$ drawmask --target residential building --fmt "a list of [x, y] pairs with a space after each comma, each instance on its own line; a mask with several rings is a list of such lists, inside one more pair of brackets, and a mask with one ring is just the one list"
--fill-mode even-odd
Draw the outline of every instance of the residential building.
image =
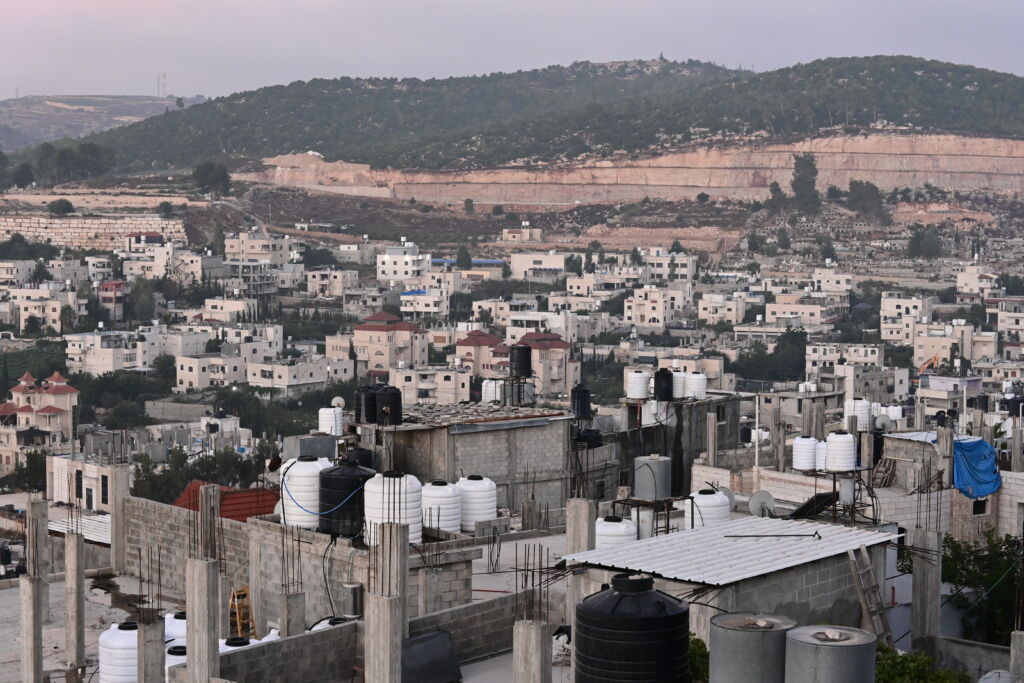
[[633, 295], [625, 299], [623, 319], [626, 323], [636, 328], [640, 334], [661, 334], [665, 332], [667, 322], [672, 318], [674, 308], [670, 305], [668, 290], [651, 285], [647, 285], [642, 288], [633, 291]]
[[524, 221], [523, 227], [515, 228], [506, 228], [502, 230], [502, 241], [517, 243], [534, 242], [543, 242], [543, 230], [540, 228], [532, 228], [528, 227], [528, 222]]
[[29, 325], [30, 319], [34, 318], [42, 331], [51, 328], [58, 333], [62, 333], [65, 327], [62, 313], [65, 307], [69, 307], [73, 317], [86, 314], [87, 299], [79, 298], [75, 290], [66, 291], [62, 284], [45, 283], [36, 287], [10, 289], [8, 293], [17, 310], [17, 324], [20, 332], [24, 333]]
[[977, 360], [997, 357], [998, 337], [997, 332], [985, 332], [976, 330], [974, 326], [963, 320], [958, 319], [945, 324], [941, 323], [918, 325], [916, 335], [913, 341], [915, 366], [920, 366], [934, 358], [937, 364], [947, 360], [952, 356], [959, 355], [972, 362]]
[[29, 282], [37, 262], [30, 260], [6, 260], [0, 262], [0, 286], [9, 287], [21, 287]]
[[72, 446], [74, 419], [73, 415], [78, 406], [78, 390], [70, 386], [67, 379], [57, 372], [39, 383], [27, 371], [11, 390], [12, 401], [0, 403], [0, 473], [10, 473], [19, 463], [25, 452], [33, 450], [45, 450], [52, 453], [70, 453]]
[[900, 292], [894, 291], [886, 291], [881, 294], [880, 315], [882, 319], [899, 317], [905, 315], [914, 316], [918, 318], [926, 318], [930, 320], [934, 306], [938, 301], [937, 297], [931, 296], [907, 296]]
[[651, 279], [668, 282], [681, 281], [692, 282], [697, 279], [697, 273], [698, 259], [696, 255], [679, 252], [672, 252], [662, 247], [655, 247], [644, 252], [643, 257], [643, 263], [649, 269]]
[[114, 331], [97, 331], [84, 333], [67, 334], [63, 337], [67, 344], [67, 365], [69, 370], [95, 375], [100, 375], [120, 370], [140, 368], [136, 334], [128, 332]]
[[[531, 361], [532, 375], [535, 381], [535, 392], [538, 397], [568, 396], [572, 387], [579, 383], [581, 370], [579, 361], [572, 358], [571, 345], [558, 334], [547, 332], [530, 332], [520, 337], [517, 343], [531, 347]], [[503, 354], [507, 364], [508, 346], [494, 348], [495, 354]]]
[[710, 293], [704, 295], [698, 303], [698, 318], [711, 325], [721, 322], [736, 325], [743, 322], [746, 312], [746, 301], [741, 298], [719, 293]]
[[109, 256], [86, 256], [85, 261], [88, 273], [88, 278], [91, 282], [96, 283], [113, 278], [113, 269]]
[[274, 398], [294, 397], [310, 391], [324, 388], [332, 381], [329, 368], [330, 362], [326, 357], [303, 357], [262, 361], [250, 361], [246, 363], [246, 378], [249, 385], [272, 391]]
[[982, 303], [998, 289], [997, 279], [999, 275], [986, 271], [983, 266], [973, 264], [965, 266], [963, 270], [956, 274], [956, 293], [957, 303], [969, 304]]
[[359, 273], [355, 270], [344, 270], [328, 268], [306, 270], [306, 291], [313, 296], [322, 297], [339, 297], [344, 295], [345, 291], [358, 285]]
[[806, 348], [805, 357], [806, 372], [808, 376], [823, 368], [829, 368], [837, 364], [884, 366], [884, 346], [877, 344], [829, 343], [809, 343]]
[[429, 348], [427, 332], [416, 325], [389, 313], [382, 312], [366, 317], [364, 322], [354, 328], [352, 339], [357, 359], [366, 363], [369, 373], [387, 373], [389, 368], [396, 367], [401, 363], [406, 366], [427, 365]]
[[569, 254], [552, 250], [547, 252], [517, 252], [511, 254], [510, 265], [512, 278], [524, 280], [551, 281], [566, 276], [565, 259]]
[[849, 273], [841, 272], [834, 268], [819, 268], [814, 268], [813, 275], [813, 283], [815, 290], [825, 292], [847, 294], [853, 289], [853, 276]]
[[393, 282], [402, 282], [421, 277], [430, 269], [431, 261], [431, 253], [421, 253], [418, 246], [414, 243], [403, 240], [400, 245], [386, 247], [382, 253], [377, 254], [376, 260], [377, 268], [377, 280], [382, 283]]
[[400, 293], [401, 305], [400, 309], [403, 315], [412, 319], [433, 318], [441, 320], [447, 319], [450, 311], [450, 295], [446, 290], [436, 289], [415, 289]]
[[454, 358], [456, 365], [468, 368], [475, 377], [490, 374], [497, 374], [496, 366], [500, 360], [494, 356], [493, 350], [503, 343], [502, 337], [480, 330], [473, 330], [455, 343], [455, 354]]
[[123, 280], [104, 281], [99, 285], [97, 294], [101, 306], [108, 311], [111, 322], [122, 322], [125, 318], [125, 300], [129, 290], [127, 282]]
[[250, 262], [235, 260], [225, 260], [224, 265], [226, 272], [221, 280], [222, 285], [226, 291], [231, 292], [237, 297], [256, 299], [272, 296], [277, 293], [277, 277], [272, 262]]
[[289, 261], [288, 241], [285, 236], [269, 233], [265, 228], [253, 227], [251, 230], [225, 236], [225, 261], [254, 262], [264, 262], [276, 267], [284, 264]]
[[392, 368], [390, 375], [390, 383], [401, 390], [403, 405], [448, 405], [469, 401], [472, 375], [468, 368], [455, 368], [447, 366], [420, 366], [410, 368], [402, 367]]
[[203, 320], [230, 323], [238, 321], [240, 317], [254, 318], [257, 310], [257, 300], [247, 298], [239, 299], [222, 298], [211, 298], [205, 300], [202, 314]]
[[506, 329], [506, 341], [510, 344], [517, 343], [526, 335], [532, 332], [555, 333], [570, 343], [575, 343], [578, 337], [577, 315], [570, 311], [525, 311], [509, 313], [509, 323]]
[[481, 320], [481, 313], [488, 317], [489, 323], [501, 327], [508, 327], [511, 323], [512, 314], [531, 312], [536, 312], [538, 307], [537, 297], [528, 297], [530, 298], [494, 299], [477, 300], [473, 302], [473, 317]]

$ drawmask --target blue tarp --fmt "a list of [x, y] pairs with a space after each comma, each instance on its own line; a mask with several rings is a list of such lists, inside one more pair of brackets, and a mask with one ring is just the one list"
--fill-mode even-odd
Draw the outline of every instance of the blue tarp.
[[996, 452], [992, 445], [979, 438], [957, 438], [954, 443], [954, 486], [969, 498], [976, 499], [988, 496], [1001, 489], [1001, 478], [996, 460]]

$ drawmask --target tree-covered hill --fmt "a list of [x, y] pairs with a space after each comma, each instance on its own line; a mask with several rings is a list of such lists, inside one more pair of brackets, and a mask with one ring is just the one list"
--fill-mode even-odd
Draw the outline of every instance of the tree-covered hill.
[[528, 71], [442, 79], [342, 78], [298, 82], [230, 95], [85, 138], [113, 150], [118, 171], [191, 166], [200, 158], [254, 158], [283, 153], [316, 150], [329, 159], [372, 160], [378, 149], [398, 144], [415, 149], [421, 140], [448, 134], [465, 135], [484, 126], [569, 111], [593, 102], [609, 103], [677, 91], [711, 80], [730, 78], [739, 72], [698, 61], [674, 62], [661, 59], [600, 64], [585, 62]]
[[851, 132], [886, 125], [925, 130], [1006, 137], [1024, 137], [1024, 78], [991, 70], [902, 56], [825, 59], [759, 74], [732, 71], [702, 62], [639, 61], [610, 64], [581, 63], [506, 74], [436, 80], [356, 79], [314, 80], [231, 95], [83, 139], [112, 150], [117, 171], [191, 166], [201, 159], [257, 158], [276, 154], [316, 150], [328, 158], [399, 168], [479, 168], [510, 164], [562, 161], [617, 152], [651, 152], [724, 135], [761, 134], [778, 138], [812, 135], [828, 130]]

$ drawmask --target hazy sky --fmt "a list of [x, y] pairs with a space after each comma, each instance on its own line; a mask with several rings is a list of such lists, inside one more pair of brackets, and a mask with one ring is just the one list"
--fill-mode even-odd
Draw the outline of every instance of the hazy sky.
[[155, 94], [157, 72], [166, 72], [169, 93], [214, 95], [316, 77], [388, 75], [430, 77], [523, 69], [578, 60], [604, 61], [643, 57], [693, 58], [762, 71], [827, 56], [910, 54], [1024, 74], [1024, 52], [1018, 39], [1024, 20], [1024, 3], [1014, 0], [592, 0], [370, 0], [360, 3], [338, 0], [4, 0], [0, 19], [0, 99], [27, 94]]

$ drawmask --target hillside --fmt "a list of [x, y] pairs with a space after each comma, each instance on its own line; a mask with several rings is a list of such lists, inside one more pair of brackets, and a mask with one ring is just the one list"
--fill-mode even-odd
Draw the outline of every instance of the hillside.
[[345, 78], [313, 80], [269, 87], [214, 99], [183, 111], [173, 111], [126, 127], [89, 136], [86, 140], [114, 149], [118, 170], [191, 165], [201, 158], [220, 157], [258, 158], [283, 153], [316, 150], [330, 159], [375, 159], [381, 147], [399, 144], [415, 149], [423, 140], [449, 135], [464, 136], [485, 126], [570, 111], [592, 102], [610, 103], [680, 90], [704, 82], [731, 77], [739, 72], [705, 63], [655, 60], [597, 64], [585, 62], [515, 73], [440, 79]]
[[[28, 96], [0, 101], [0, 150], [9, 151], [67, 137], [76, 137], [134, 123], [177, 107], [175, 99], [139, 96]], [[183, 104], [188, 105], [202, 101], [203, 97], [183, 99]]]
[[372, 157], [352, 160], [395, 168], [488, 168], [512, 163], [566, 161], [584, 155], [598, 158], [616, 152], [664, 152], [690, 141], [737, 135], [763, 135], [780, 140], [817, 134], [826, 129], [849, 133], [872, 128], [912, 128], [927, 132], [947, 132], [998, 137], [1024, 137], [1024, 77], [982, 69], [909, 57], [878, 57], [825, 59], [756, 75], [745, 74], [725, 82], [708, 83], [684, 92], [659, 94], [609, 105], [590, 105], [559, 116], [540, 117], [510, 125], [495, 125], [466, 136], [437, 138], [414, 146], [395, 144], [376, 150]]

